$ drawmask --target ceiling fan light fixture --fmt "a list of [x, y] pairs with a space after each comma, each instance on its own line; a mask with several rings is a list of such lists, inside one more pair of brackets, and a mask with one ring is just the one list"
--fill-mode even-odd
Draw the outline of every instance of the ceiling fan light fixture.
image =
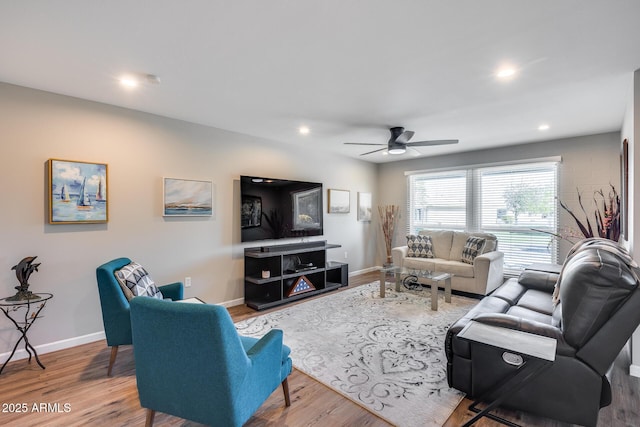
[[401, 146], [396, 146], [398, 147], [393, 147], [388, 149], [388, 153], [394, 155], [403, 154], [406, 152], [406, 148]]

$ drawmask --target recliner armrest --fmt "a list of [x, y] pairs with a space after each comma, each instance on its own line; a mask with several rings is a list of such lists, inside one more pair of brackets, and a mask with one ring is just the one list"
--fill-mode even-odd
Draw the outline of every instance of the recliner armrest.
[[561, 330], [554, 326], [520, 317], [513, 316], [508, 314], [498, 313], [484, 313], [476, 315], [472, 320], [489, 325], [511, 329], [556, 339], [557, 345], [556, 354], [570, 357], [574, 357], [576, 353], [576, 349], [569, 345], [565, 340]]
[[173, 283], [161, 286], [157, 286], [162, 293], [165, 298], [169, 298], [174, 301], [184, 299], [184, 289], [182, 281]]

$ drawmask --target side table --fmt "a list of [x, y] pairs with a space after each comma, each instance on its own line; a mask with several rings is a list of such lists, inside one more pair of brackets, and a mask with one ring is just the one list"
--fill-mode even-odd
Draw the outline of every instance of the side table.
[[396, 292], [401, 292], [402, 285], [408, 289], [421, 289], [420, 279], [426, 280], [431, 290], [431, 308], [434, 312], [438, 310], [438, 289], [440, 284], [444, 289], [445, 302], [451, 303], [451, 279], [454, 274], [403, 267], [397, 267], [393, 266], [384, 267], [379, 270], [380, 274], [380, 297], [385, 299], [386, 281], [386, 277], [387, 273], [393, 273], [395, 280], [395, 288]]
[[[40, 313], [47, 303], [53, 296], [51, 293], [32, 293], [36, 297], [28, 300], [9, 301], [7, 297], [0, 299], [0, 309], [4, 314], [15, 326], [21, 335], [15, 344], [9, 357], [4, 363], [0, 369], [0, 375], [7, 364], [14, 355], [20, 342], [24, 341], [25, 345], [25, 349], [29, 355], [29, 363], [33, 355], [41, 368], [46, 369], [39, 359], [35, 349], [28, 340], [27, 333], [36, 320], [39, 318]], [[22, 315], [21, 310], [24, 310], [24, 316]]]
[[[469, 406], [469, 409], [477, 414], [462, 427], [469, 427], [484, 416], [493, 420], [512, 427], [519, 427], [518, 425], [495, 415], [489, 412], [497, 407], [510, 396], [542, 372], [554, 364], [557, 344], [557, 339], [526, 332], [490, 325], [471, 320], [458, 334], [458, 338], [479, 343], [483, 345], [505, 350], [502, 356], [504, 362], [518, 367], [512, 374], [495, 384]], [[487, 400], [486, 398], [491, 395], [496, 396], [482, 411], [476, 407], [479, 403]]]

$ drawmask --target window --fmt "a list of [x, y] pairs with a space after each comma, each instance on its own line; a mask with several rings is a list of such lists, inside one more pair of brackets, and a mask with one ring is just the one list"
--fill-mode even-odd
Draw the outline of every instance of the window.
[[409, 215], [411, 226], [411, 233], [416, 233], [423, 229], [451, 229], [464, 230], [466, 223], [466, 196], [467, 172], [463, 170], [440, 173], [413, 175], [409, 177]]
[[461, 170], [408, 174], [408, 232], [416, 233], [424, 229], [448, 229], [490, 232], [498, 236], [499, 250], [505, 253], [505, 272], [516, 274], [526, 266], [536, 262], [557, 263], [557, 243], [549, 233], [557, 233], [557, 161], [469, 168]]

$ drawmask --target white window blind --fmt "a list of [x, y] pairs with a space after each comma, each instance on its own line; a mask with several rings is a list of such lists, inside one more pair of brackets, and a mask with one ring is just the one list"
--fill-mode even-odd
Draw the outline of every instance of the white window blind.
[[410, 195], [407, 199], [409, 204], [408, 211], [410, 220], [408, 221], [409, 233], [415, 234], [424, 229], [448, 229], [465, 230], [467, 200], [466, 196], [467, 178], [467, 172], [463, 170], [438, 173], [422, 174], [409, 176], [409, 189]]
[[526, 266], [538, 262], [557, 263], [557, 241], [548, 233], [557, 233], [558, 214], [556, 197], [557, 191], [558, 161], [539, 161], [538, 162], [482, 167], [472, 167], [459, 170], [413, 173], [408, 176], [408, 195], [407, 200], [408, 232], [414, 234], [425, 229], [446, 229], [489, 232], [498, 236], [499, 250], [505, 253], [505, 272], [516, 274]]
[[477, 207], [474, 213], [478, 229], [495, 234], [498, 238], [500, 250], [505, 253], [505, 270], [511, 272], [518, 271], [533, 263], [555, 263], [557, 259], [557, 243], [550, 235], [540, 232], [557, 233], [557, 163], [534, 163], [484, 168], [474, 170], [479, 195]]

